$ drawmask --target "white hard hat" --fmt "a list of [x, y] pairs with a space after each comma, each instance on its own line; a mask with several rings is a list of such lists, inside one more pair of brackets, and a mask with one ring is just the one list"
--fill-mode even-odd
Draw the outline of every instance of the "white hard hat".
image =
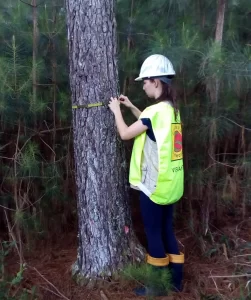
[[140, 72], [139, 77], [136, 78], [135, 81], [140, 81], [146, 78], [161, 77], [170, 75], [174, 76], [175, 72], [172, 64], [168, 58], [162, 55], [158, 54], [154, 54], [154, 55], [149, 56], [142, 64]]

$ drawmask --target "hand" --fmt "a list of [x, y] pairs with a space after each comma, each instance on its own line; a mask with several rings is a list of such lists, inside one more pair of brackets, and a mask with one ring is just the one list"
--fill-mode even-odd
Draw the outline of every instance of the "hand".
[[126, 107], [131, 108], [133, 105], [130, 100], [129, 100], [127, 96], [121, 95], [120, 95], [118, 100], [121, 102], [119, 103], [121, 103], [126, 106]]
[[120, 101], [117, 100], [119, 99], [111, 97], [108, 106], [113, 113], [114, 113], [115, 115], [116, 111], [120, 110]]

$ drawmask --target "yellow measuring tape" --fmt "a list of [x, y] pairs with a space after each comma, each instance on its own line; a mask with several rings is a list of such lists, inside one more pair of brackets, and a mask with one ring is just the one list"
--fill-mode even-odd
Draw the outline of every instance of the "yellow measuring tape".
[[94, 103], [83, 105], [74, 105], [73, 104], [72, 109], [85, 108], [89, 108], [102, 106], [106, 106], [108, 105], [102, 102], [97, 102], [99, 103]]

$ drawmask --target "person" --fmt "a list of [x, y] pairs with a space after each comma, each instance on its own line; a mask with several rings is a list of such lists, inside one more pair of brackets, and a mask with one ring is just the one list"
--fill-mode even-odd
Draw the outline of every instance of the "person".
[[[171, 270], [173, 287], [177, 291], [181, 291], [183, 272], [184, 254], [179, 252], [178, 245], [174, 232], [172, 223], [173, 219], [173, 204], [179, 200], [183, 196], [184, 182], [181, 122], [175, 94], [171, 83], [175, 73], [173, 66], [168, 58], [159, 54], [155, 54], [148, 57], [143, 63], [141, 68], [139, 77], [134, 80], [139, 81], [143, 81], [143, 89], [147, 96], [153, 100], [153, 105], [149, 106], [142, 112], [136, 107], [132, 103], [126, 96], [112, 97], [108, 105], [114, 115], [118, 132], [122, 140], [135, 139], [131, 157], [130, 165], [129, 180], [131, 187], [140, 190], [140, 208], [141, 212], [148, 245], [147, 263], [151, 265], [153, 269]], [[131, 111], [138, 120], [129, 127], [125, 123], [120, 108], [120, 104], [122, 104], [131, 110]], [[155, 287], [145, 287], [136, 290], [136, 294], [141, 296], [150, 295], [155, 295], [159, 292], [153, 289]]]

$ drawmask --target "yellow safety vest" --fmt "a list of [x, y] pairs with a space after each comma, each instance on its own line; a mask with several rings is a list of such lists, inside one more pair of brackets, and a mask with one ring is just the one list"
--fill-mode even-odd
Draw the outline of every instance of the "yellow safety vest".
[[[173, 107], [169, 103], [161, 102], [145, 109], [138, 118], [150, 118], [156, 140], [158, 151], [158, 162], [159, 166], [158, 171], [158, 177], [155, 191], [148, 197], [154, 202], [161, 205], [171, 204], [177, 202], [182, 197], [184, 189], [183, 151], [182, 150], [182, 132], [180, 119], [180, 115], [177, 116], [177, 120], [175, 120], [174, 111]], [[146, 136], [146, 131], [135, 138], [131, 159], [130, 166], [129, 180], [130, 184], [140, 188], [142, 177], [141, 165], [143, 158], [143, 153]]]

